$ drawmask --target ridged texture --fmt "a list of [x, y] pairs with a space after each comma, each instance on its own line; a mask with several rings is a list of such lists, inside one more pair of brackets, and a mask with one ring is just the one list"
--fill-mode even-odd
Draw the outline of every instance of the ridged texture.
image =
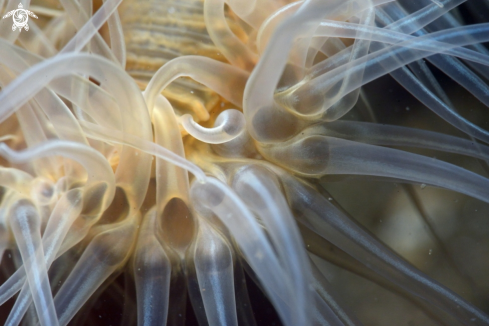
[[[127, 54], [126, 70], [138, 83], [143, 88], [156, 71], [167, 62], [175, 58], [186, 55], [202, 55], [220, 61], [226, 62], [225, 58], [215, 46], [207, 33], [203, 13], [203, 0], [173, 0], [151, 1], [124, 1], [120, 9], [120, 14], [125, 37]], [[188, 78], [180, 78], [166, 89], [163, 94], [170, 100], [178, 114], [196, 111], [194, 107], [199, 101], [209, 111], [222, 100], [219, 96], [205, 87]], [[243, 35], [242, 31], [235, 21], [229, 19], [229, 24], [235, 33]], [[201, 119], [194, 115], [197, 120]]]
[[157, 69], [170, 60], [183, 55], [203, 55], [217, 60], [226, 61], [210, 39], [205, 26], [203, 14], [203, 0], [189, 0], [185, 1], [169, 0], [159, 1], [132, 1], [124, 4], [121, 10], [121, 16], [127, 48], [127, 63], [126, 70], [136, 79], [149, 79]]

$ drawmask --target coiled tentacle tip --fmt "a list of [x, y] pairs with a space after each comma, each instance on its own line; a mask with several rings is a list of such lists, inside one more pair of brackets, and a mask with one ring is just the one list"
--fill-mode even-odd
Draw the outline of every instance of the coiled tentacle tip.
[[0, 1], [0, 9], [6, 16], [0, 22], [0, 306], [0, 325], [179, 325], [244, 326], [375, 325], [489, 325], [488, 292], [489, 212], [489, 110], [489, 29], [487, 0], [306, 0], [160, 0], [54, 1], [23, 2], [24, 8], [37, 16], [22, 33], [10, 31], [18, 3]]

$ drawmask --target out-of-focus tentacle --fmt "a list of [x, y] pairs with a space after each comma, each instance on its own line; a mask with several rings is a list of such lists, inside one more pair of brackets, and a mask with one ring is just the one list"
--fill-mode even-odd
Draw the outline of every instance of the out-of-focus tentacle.
[[137, 295], [138, 315], [138, 325], [142, 326], [165, 325], [168, 313], [171, 269], [171, 263], [168, 257], [155, 234], [156, 226], [156, 208], [147, 213], [143, 220], [143, 224], [140, 231], [134, 255], [134, 271]]
[[195, 269], [198, 282], [206, 315], [209, 325], [238, 325], [236, 309], [235, 295], [234, 288], [233, 259], [229, 245], [223, 237], [217, 233], [207, 221], [201, 219], [193, 249]]
[[468, 323], [473, 322], [482, 325], [489, 325], [489, 317], [478, 309], [445, 287], [427, 277], [384, 246], [347, 217], [326, 199], [311, 188], [285, 173], [281, 177], [290, 205], [297, 211], [302, 211], [301, 218], [318, 233], [327, 238], [361, 262], [405, 289], [439, 307], [451, 314], [462, 322]]
[[59, 317], [60, 325], [67, 325], [83, 304], [100, 285], [109, 276], [127, 260], [131, 251], [136, 236], [137, 224], [138, 220], [136, 216], [132, 216], [113, 226], [100, 227], [99, 232], [90, 243], [75, 267], [55, 297], [54, 302]]
[[41, 326], [55, 325], [59, 325], [54, 304], [47, 272], [46, 264], [44, 258], [44, 252], [41, 240], [40, 223], [38, 212], [33, 203], [26, 199], [20, 199], [11, 207], [9, 220], [20, 251], [26, 272], [29, 285]]

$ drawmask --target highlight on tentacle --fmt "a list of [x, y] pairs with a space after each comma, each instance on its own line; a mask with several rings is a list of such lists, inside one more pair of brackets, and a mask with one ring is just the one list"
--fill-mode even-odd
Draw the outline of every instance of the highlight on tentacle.
[[[0, 20], [0, 314], [0, 323], [7, 325], [192, 325], [209, 326], [312, 325], [489, 325], [488, 295], [489, 211], [489, 29], [487, 0], [300, 0], [125, 0], [45, 0], [21, 1], [24, 8], [38, 15], [23, 32], [12, 31], [10, 16]], [[0, 0], [1, 17], [18, 8], [18, 2]]]

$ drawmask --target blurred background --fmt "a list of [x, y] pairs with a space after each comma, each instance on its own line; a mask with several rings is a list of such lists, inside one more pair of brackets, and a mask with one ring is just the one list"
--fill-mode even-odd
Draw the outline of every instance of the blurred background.
[[[451, 289], [489, 314], [489, 205], [457, 193], [420, 184], [412, 184], [362, 177], [325, 177], [319, 182], [331, 195], [331, 199], [341, 206], [355, 219], [387, 245], [423, 272]], [[380, 285], [313, 255], [314, 259], [340, 299], [366, 325], [397, 325], [401, 326], [458, 324], [442, 313], [441, 319], [431, 319], [432, 307], [415, 302], [392, 289]], [[356, 106], [344, 119], [366, 121], [424, 129], [466, 138], [464, 134], [452, 127], [421, 104], [389, 76], [385, 76], [363, 87], [363, 97]], [[134, 315], [136, 310], [134, 283], [130, 276], [122, 272], [108, 280], [92, 297], [72, 320], [70, 325], [135, 325]], [[489, 131], [489, 110], [464, 89], [428, 63], [433, 72], [461, 115]], [[246, 280], [258, 326], [281, 325], [273, 308], [261, 291], [248, 277]], [[401, 149], [452, 163], [489, 178], [489, 164], [471, 158], [428, 150], [417, 150], [410, 148]], [[489, 0], [469, 0], [452, 12], [465, 24], [489, 22]], [[1, 284], [14, 272], [13, 253], [7, 250], [2, 259], [0, 280]], [[15, 298], [0, 307], [0, 324], [4, 324]], [[189, 301], [186, 316], [186, 325], [198, 325]], [[78, 254], [76, 248], [69, 253], [75, 259]], [[60, 6], [53, 1], [53, 10], [61, 10]], [[305, 234], [304, 242], [308, 246], [308, 239]], [[40, 17], [40, 25], [46, 22]], [[38, 3], [33, 0], [32, 7]]]

